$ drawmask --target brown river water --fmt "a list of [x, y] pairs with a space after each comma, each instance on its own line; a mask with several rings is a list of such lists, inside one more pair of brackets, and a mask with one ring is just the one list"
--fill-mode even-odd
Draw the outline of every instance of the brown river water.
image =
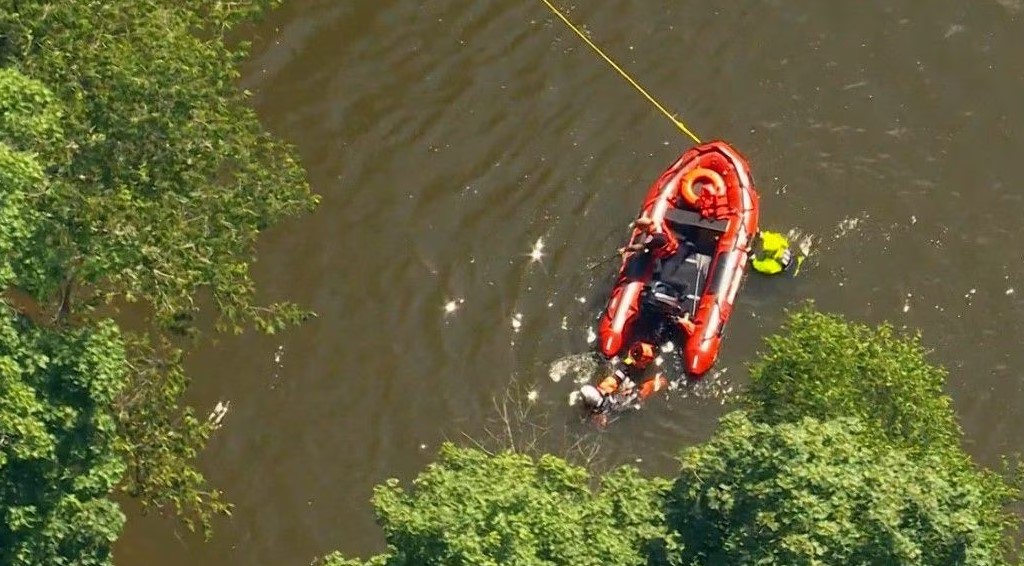
[[[264, 300], [292, 299], [315, 310], [320, 318], [279, 336], [220, 337], [191, 354], [192, 402], [203, 411], [230, 400], [230, 411], [202, 460], [203, 470], [237, 507], [208, 544], [182, 532], [172, 520], [130, 512], [130, 521], [116, 551], [119, 565], [304, 565], [332, 548], [364, 557], [384, 547], [368, 500], [373, 486], [389, 477], [414, 478], [444, 440], [483, 435], [494, 404], [513, 382], [532, 393], [550, 421], [576, 427], [568, 401], [573, 372], [556, 382], [560, 369], [587, 370], [583, 354], [614, 268], [587, 269], [620, 245], [648, 185], [691, 143], [537, 1], [293, 0], [250, 31], [255, 47], [242, 79], [267, 127], [296, 145], [322, 204], [314, 214], [277, 227], [262, 238], [254, 272]], [[698, 390], [669, 394], [596, 436], [604, 459], [636, 463], [650, 473], [671, 474], [679, 448], [708, 438], [724, 410], [720, 393], [745, 385], [746, 365], [789, 307], [808, 299], [855, 320], [920, 329], [934, 360], [950, 369], [949, 385], [973, 456], [992, 466], [1001, 454], [1023, 450], [1024, 209], [1024, 0], [647, 2], [609, 0], [565, 5], [571, 18], [704, 139], [725, 138], [748, 156], [762, 197], [761, 228], [801, 231], [816, 238], [812, 256], [795, 280], [747, 278], [716, 372]]]

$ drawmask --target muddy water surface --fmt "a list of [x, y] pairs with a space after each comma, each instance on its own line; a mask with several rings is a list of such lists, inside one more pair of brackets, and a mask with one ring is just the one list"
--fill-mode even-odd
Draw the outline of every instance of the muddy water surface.
[[[557, 424], [572, 421], [566, 401], [573, 379], [552, 380], [552, 365], [588, 348], [588, 336], [612, 270], [586, 268], [619, 246], [648, 184], [688, 146], [688, 140], [548, 13], [541, 2], [294, 0], [253, 29], [254, 51], [243, 77], [267, 126], [295, 144], [324, 203], [315, 214], [277, 228], [262, 239], [255, 274], [267, 300], [291, 298], [316, 310], [320, 318], [285, 335], [225, 337], [190, 356], [194, 402], [204, 410], [230, 399], [231, 411], [202, 461], [208, 476], [238, 507], [210, 544], [176, 532], [166, 519], [132, 517], [117, 550], [120, 565], [302, 565], [332, 548], [363, 557], [383, 548], [368, 500], [373, 485], [391, 476], [409, 479], [426, 465], [443, 439], [482, 434], [493, 402], [515, 380]], [[892, 321], [921, 331], [935, 361], [950, 367], [950, 391], [967, 433], [969, 451], [988, 464], [1007, 452], [1024, 449], [1023, 431], [1024, 227], [1024, 135], [1024, 7], [1019, 0], [970, 0], [901, 1], [825, 2], [811, 0], [714, 3], [609, 1], [571, 4], [570, 16], [705, 139], [726, 138], [749, 157], [762, 195], [762, 227], [799, 228], [818, 238], [816, 253], [795, 281], [747, 279], [716, 376], [703, 394], [673, 395], [620, 422], [599, 437], [603, 457], [667, 475], [679, 447], [708, 438], [723, 408], [716, 392], [743, 387], [747, 362], [789, 306], [806, 299], [862, 322]]]

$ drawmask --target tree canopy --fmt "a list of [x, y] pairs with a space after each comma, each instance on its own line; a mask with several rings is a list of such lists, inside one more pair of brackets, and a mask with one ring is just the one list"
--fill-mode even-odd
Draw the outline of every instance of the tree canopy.
[[[47, 564], [102, 562], [124, 518], [105, 497], [116, 486], [148, 507], [175, 510], [190, 527], [209, 528], [211, 513], [229, 510], [194, 465], [214, 426], [180, 402], [189, 381], [182, 368], [182, 334], [197, 335], [193, 322], [206, 296], [212, 299], [218, 328], [239, 331], [249, 326], [271, 333], [308, 315], [292, 304], [259, 305], [249, 273], [258, 234], [286, 217], [312, 209], [316, 202], [292, 148], [265, 132], [237, 84], [239, 64], [248, 46], [225, 39], [234, 27], [277, 3], [269, 0], [215, 1], [126, 0], [36, 1], [0, 0], [0, 283], [5, 294], [0, 309], [13, 323], [3, 345], [16, 360], [44, 360], [11, 370], [4, 383], [14, 397], [0, 400], [0, 422], [14, 427], [0, 435], [0, 450], [15, 432], [27, 434], [39, 451], [17, 457], [30, 459], [39, 494], [12, 487], [11, 512], [1, 518], [13, 530], [0, 536], [0, 558], [26, 556]], [[47, 381], [69, 380], [102, 360], [107, 397], [51, 395], [32, 372], [68, 372]], [[149, 334], [120, 333], [95, 307], [114, 302], [144, 302], [156, 323]], [[28, 464], [0, 466], [0, 488], [23, 485]], [[69, 432], [57, 424], [77, 414], [102, 421], [102, 430]], [[105, 358], [84, 337], [116, 342]], [[67, 456], [91, 451], [107, 459], [84, 462]], [[59, 446], [55, 455], [43, 450], [46, 441]], [[61, 547], [46, 555], [51, 541]]]
[[60, 125], [60, 106], [45, 85], [24, 75], [16, 70], [0, 68], [0, 285], [7, 286], [18, 280], [38, 277], [39, 258], [25, 249], [25, 244], [40, 228], [42, 217], [38, 208], [38, 196], [46, 192], [49, 187], [40, 153], [50, 155], [57, 153], [63, 141]]
[[116, 326], [108, 320], [83, 329], [57, 331], [40, 328], [6, 306], [0, 306], [0, 508], [0, 564], [72, 564], [88, 566], [110, 564], [110, 546], [119, 534], [125, 518], [116, 504], [107, 497], [121, 480], [126, 466], [118, 447], [118, 432], [115, 405], [125, 383], [125, 349]]
[[[389, 553], [370, 560], [367, 565], [408, 566], [464, 566], [647, 565], [646, 555], [664, 553], [667, 539], [659, 502], [669, 482], [645, 479], [632, 467], [619, 468], [602, 476], [598, 490], [591, 490], [589, 472], [548, 454], [537, 459], [522, 454], [506, 453], [491, 455], [476, 449], [458, 448], [448, 444], [441, 448], [439, 460], [420, 475], [407, 492], [393, 479], [375, 491], [374, 502], [389, 544]], [[348, 566], [362, 564], [335, 555], [324, 561], [327, 566]]]
[[769, 423], [790, 422], [812, 417], [822, 420], [839, 417], [856, 417], [866, 424], [865, 432], [884, 442], [923, 452], [943, 451], [949, 454], [962, 454], [959, 443], [962, 435], [949, 397], [942, 392], [948, 374], [942, 368], [928, 361], [919, 336], [898, 334], [891, 325], [885, 324], [875, 328], [847, 321], [840, 316], [819, 312], [808, 305], [791, 313], [781, 331], [766, 339], [767, 348], [750, 367], [751, 384], [744, 398], [753, 420]]
[[667, 503], [669, 522], [682, 540], [682, 565], [916, 564], [947, 565], [964, 564], [1005, 564], [1003, 531], [1007, 517], [1002, 507], [1013, 493], [1008, 487], [992, 489], [984, 475], [962, 467], [947, 465], [940, 455], [915, 456], [903, 449], [886, 447], [870, 441], [864, 430], [870, 425], [847, 417], [823, 422], [808, 417], [798, 422], [773, 425], [752, 422], [745, 413], [735, 412], [724, 418], [712, 440], [683, 452], [681, 469]]
[[253, 302], [254, 291], [248, 268], [258, 233], [286, 216], [309, 210], [317, 201], [308, 189], [303, 170], [287, 145], [264, 132], [244, 93], [237, 88], [237, 64], [246, 53], [245, 45], [228, 46], [222, 35], [243, 17], [255, 13], [272, 2], [186, 2], [147, 0], [24, 2], [0, 0], [0, 65], [9, 66], [49, 87], [62, 106], [66, 157], [43, 164], [51, 174], [51, 189], [36, 195], [34, 206], [46, 212], [27, 257], [47, 260], [41, 272], [20, 278], [17, 285], [41, 301], [67, 301], [72, 287], [83, 295], [75, 304], [82, 307], [113, 298], [148, 301], [161, 323], [188, 321], [196, 312], [196, 292], [210, 290], [222, 325], [237, 330], [250, 321], [266, 331], [300, 319], [303, 313], [291, 304], [260, 306]]

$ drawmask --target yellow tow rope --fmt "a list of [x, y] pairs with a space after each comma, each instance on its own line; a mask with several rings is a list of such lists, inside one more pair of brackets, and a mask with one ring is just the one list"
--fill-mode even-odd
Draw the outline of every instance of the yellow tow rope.
[[667, 117], [672, 121], [675, 126], [697, 143], [701, 143], [699, 138], [681, 121], [673, 115], [655, 99], [623, 69], [617, 64], [596, 45], [556, 7], [548, 0], [542, 0], [552, 11], [557, 16], [606, 61], [625, 79], [638, 91], [653, 104]]

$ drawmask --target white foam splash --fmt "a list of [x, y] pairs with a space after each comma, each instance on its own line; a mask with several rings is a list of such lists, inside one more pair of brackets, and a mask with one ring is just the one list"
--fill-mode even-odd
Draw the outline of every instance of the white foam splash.
[[788, 239], [796, 249], [802, 257], [806, 258], [810, 256], [812, 248], [814, 245], [815, 237], [798, 228], [793, 228], [788, 231], [787, 236]]
[[539, 392], [535, 389], [530, 391], [529, 391], [527, 395], [527, 400], [532, 403], [537, 401], [539, 397]]
[[592, 328], [588, 328], [587, 341], [588, 344], [594, 343], [597, 339], [597, 335], [596, 334]]
[[863, 218], [861, 217], [848, 217], [843, 219], [837, 224], [836, 237], [842, 237], [858, 228]]
[[520, 313], [515, 313], [511, 320], [511, 325], [514, 332], [518, 333], [520, 330], [522, 325], [522, 321], [523, 315]]
[[587, 383], [590, 379], [597, 371], [600, 365], [593, 355], [589, 353], [578, 353], [569, 355], [554, 361], [549, 367], [549, 378], [556, 383], [560, 381], [567, 376], [572, 376], [574, 382], [579, 383]]

